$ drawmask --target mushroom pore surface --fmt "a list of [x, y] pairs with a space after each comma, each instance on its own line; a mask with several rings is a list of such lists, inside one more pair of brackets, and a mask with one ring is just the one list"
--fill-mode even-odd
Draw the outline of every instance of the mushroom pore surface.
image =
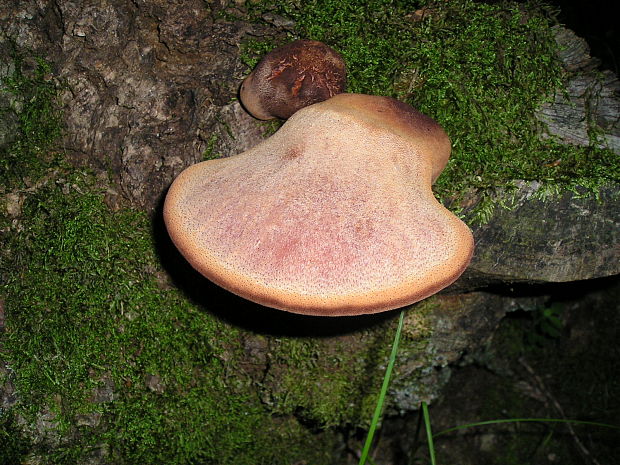
[[215, 283], [245, 298], [264, 305], [297, 313], [332, 316], [381, 312], [407, 305], [425, 298], [453, 282], [465, 270], [473, 251], [473, 240], [469, 228], [435, 199], [430, 186], [445, 164], [450, 152], [450, 141], [441, 127], [430, 118], [391, 98], [349, 94], [341, 94], [326, 101], [299, 110], [272, 136], [253, 148], [236, 156], [199, 163], [183, 171], [171, 186], [164, 204], [164, 218], [172, 240], [193, 267]]
[[286, 119], [301, 108], [327, 99], [337, 94], [344, 92], [346, 83], [346, 69], [344, 61], [340, 54], [322, 42], [302, 39], [290, 43], [275, 49], [265, 56], [243, 82], [240, 89], [240, 99], [246, 110], [256, 118], [265, 120], [276, 118]]

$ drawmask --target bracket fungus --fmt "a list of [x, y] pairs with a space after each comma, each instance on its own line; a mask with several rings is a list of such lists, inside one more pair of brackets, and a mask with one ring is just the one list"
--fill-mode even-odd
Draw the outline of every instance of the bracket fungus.
[[264, 57], [242, 83], [240, 89], [240, 100], [247, 111], [256, 118], [266, 120], [276, 118], [286, 119], [303, 107], [326, 100], [334, 95], [344, 92], [346, 83], [346, 65], [340, 54], [322, 42], [312, 40], [302, 39], [287, 44], [273, 50]]
[[173, 183], [165, 199], [164, 218], [172, 240], [191, 265], [210, 280], [236, 294], [260, 304], [296, 313], [330, 316], [351, 315], [380, 312], [404, 306], [428, 297], [450, 284], [464, 271], [473, 254], [473, 237], [468, 227], [435, 199], [431, 186], [447, 163], [451, 148], [449, 137], [434, 120], [403, 103], [388, 97], [341, 93], [327, 100], [300, 109], [273, 135], [253, 148], [235, 156], [198, 163], [184, 170]]

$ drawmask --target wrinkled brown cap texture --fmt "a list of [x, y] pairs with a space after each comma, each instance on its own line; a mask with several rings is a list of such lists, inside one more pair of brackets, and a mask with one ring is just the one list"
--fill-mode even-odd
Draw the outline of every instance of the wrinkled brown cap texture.
[[258, 119], [288, 118], [299, 109], [325, 100], [337, 94], [344, 92], [346, 84], [346, 69], [344, 61], [340, 54], [322, 42], [304, 39], [295, 41], [273, 50], [265, 56], [243, 82], [240, 89], [240, 100], [248, 112]]
[[233, 157], [199, 163], [183, 171], [170, 188], [164, 207], [164, 218], [172, 240], [193, 267], [215, 283], [245, 298], [267, 306], [298, 313], [329, 316], [350, 315], [380, 312], [404, 306], [428, 297], [453, 282], [469, 263], [473, 250], [473, 239], [469, 228], [435, 199], [430, 186], [448, 160], [451, 142], [440, 126], [430, 118], [391, 98], [351, 94], [341, 94], [326, 101], [299, 110], [272, 136], [254, 148]]

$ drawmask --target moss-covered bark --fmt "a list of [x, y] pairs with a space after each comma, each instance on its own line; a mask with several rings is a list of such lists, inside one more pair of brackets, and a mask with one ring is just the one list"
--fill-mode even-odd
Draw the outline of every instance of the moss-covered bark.
[[[0, 413], [0, 440], [8, 441], [0, 461], [33, 454], [50, 463], [101, 463], [336, 464], [344, 445], [340, 434], [368, 426], [392, 339], [393, 315], [357, 320], [321, 321], [295, 317], [244, 303], [178, 271], [182, 265], [166, 257], [172, 253], [157, 218], [131, 208], [110, 208], [105, 198], [118, 189], [105, 174], [78, 169], [64, 161], [59, 141], [61, 114], [56, 111], [58, 84], [44, 60], [19, 57], [0, 76], [6, 109], [19, 125], [19, 137], [2, 146], [2, 220], [0, 347], [2, 406]], [[352, 91], [393, 95], [412, 103], [442, 122], [453, 139], [455, 157], [437, 186], [440, 196], [457, 196], [470, 188], [491, 189], [517, 178], [541, 179], [567, 187], [582, 183], [594, 188], [610, 179], [609, 152], [594, 150], [577, 151], [537, 140], [532, 113], [537, 103], [558, 84], [561, 74], [555, 61], [548, 19], [541, 11], [512, 4], [492, 4], [463, 1], [432, 4], [378, 1], [265, 2], [248, 11], [256, 21], [269, 13], [295, 20], [289, 34], [324, 40], [343, 53], [350, 67]], [[489, 332], [498, 316], [495, 302], [477, 296], [431, 300], [407, 312], [400, 361], [391, 395], [397, 404], [411, 409], [422, 399], [431, 398], [441, 379], [425, 376], [455, 357], [478, 337], [465, 323], [486, 320], [477, 327]], [[559, 154], [571, 163], [548, 166]]]

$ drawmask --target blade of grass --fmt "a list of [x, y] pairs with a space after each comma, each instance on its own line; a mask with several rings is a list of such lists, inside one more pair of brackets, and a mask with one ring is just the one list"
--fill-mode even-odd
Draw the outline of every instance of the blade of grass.
[[428, 406], [426, 402], [422, 402], [422, 409], [427, 437], [429, 452], [431, 461], [431, 465], [436, 465], [435, 452], [434, 447], [433, 436], [431, 427], [429, 411], [428, 410]]
[[617, 429], [620, 430], [620, 426], [597, 422], [563, 419], [535, 418], [516, 418], [514, 419], [497, 419], [465, 424], [447, 429], [434, 434], [433, 437], [445, 434], [462, 429], [493, 424], [517, 422], [545, 422], [564, 423], [579, 424]]
[[359, 465], [365, 465], [368, 455], [383, 408], [385, 397], [398, 350], [399, 341], [402, 329], [405, 310], [402, 310], [400, 314], [399, 320], [393, 344], [391, 353], [384, 377], [380, 393], [371, 423], [362, 452], [359, 463]]
[[414, 439], [411, 456], [415, 455], [415, 453], [419, 448], [421, 444], [420, 435], [421, 429], [422, 431], [423, 419], [423, 415], [418, 415], [417, 423], [414, 438]]

